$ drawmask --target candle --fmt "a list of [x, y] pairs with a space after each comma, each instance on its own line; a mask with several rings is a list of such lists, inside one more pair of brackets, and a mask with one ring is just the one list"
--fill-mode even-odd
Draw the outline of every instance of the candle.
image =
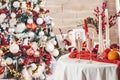
[[86, 19], [84, 19], [84, 27], [86, 38], [88, 38], [88, 28]]
[[110, 45], [109, 32], [109, 26], [108, 13], [108, 9], [105, 9], [105, 15], [106, 25], [105, 30], [106, 36], [105, 34], [106, 38], [105, 36], [106, 40], [106, 47], [107, 49]]
[[99, 41], [99, 45], [98, 52], [101, 56], [101, 52], [102, 53], [104, 49], [103, 42], [102, 29], [102, 24], [101, 15], [99, 15], [99, 37], [98, 35]]
[[[119, 47], [120, 45], [120, 17], [117, 18], [118, 28], [118, 33], [119, 43]], [[116, 8], [117, 14], [120, 10], [120, 0], [116, 0]]]

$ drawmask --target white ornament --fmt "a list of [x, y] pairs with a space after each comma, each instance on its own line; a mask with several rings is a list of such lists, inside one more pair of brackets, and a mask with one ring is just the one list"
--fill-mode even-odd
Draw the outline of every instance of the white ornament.
[[38, 0], [33, 0], [33, 3], [36, 4], [37, 4]]
[[22, 76], [24, 79], [25, 80], [32, 80], [32, 76], [31, 78], [30, 74], [26, 68], [26, 66], [22, 71]]
[[23, 45], [28, 45], [28, 38], [24, 39], [24, 41]]
[[47, 52], [52, 52], [54, 49], [54, 45], [50, 42], [47, 43], [45, 48]]
[[14, 43], [10, 45], [10, 52], [15, 53], [17, 53], [19, 51], [19, 47], [18, 44]]
[[13, 4], [13, 7], [18, 8], [20, 7], [20, 2], [19, 1], [15, 1]]
[[38, 23], [36, 24], [42, 24], [43, 23], [43, 19], [41, 18], [37, 18], [36, 22]]
[[31, 48], [32, 47], [35, 52], [38, 48], [37, 42], [32, 42], [31, 44]]
[[35, 70], [37, 67], [35, 63], [33, 63], [30, 65], [31, 67], [30, 66], [31, 70]]
[[30, 38], [31, 41], [34, 37], [36, 35], [32, 32], [29, 32], [28, 35]]
[[27, 21], [27, 23], [31, 24], [32, 22], [33, 24], [33, 19], [31, 18], [30, 17]]
[[4, 67], [5, 65], [6, 67], [6, 62], [3, 58], [0, 65]]
[[8, 30], [8, 32], [12, 33], [16, 30], [15, 29], [14, 27], [10, 27]]
[[34, 56], [35, 57], [39, 57], [40, 53], [39, 51], [35, 51]]
[[38, 13], [39, 13], [40, 9], [38, 5], [37, 4], [33, 10]]
[[17, 26], [15, 30], [15, 32], [19, 33], [23, 32], [26, 28], [25, 23], [20, 23], [18, 24], [17, 25]]
[[22, 8], [26, 9], [27, 7], [26, 6], [26, 2], [24, 1], [22, 1], [21, 8]]
[[45, 63], [42, 63], [42, 64], [38, 66], [37, 72], [36, 72], [33, 74], [32, 75], [33, 78], [38, 78], [43, 75], [43, 73], [45, 70]]
[[11, 65], [13, 62], [12, 58], [9, 57], [5, 60], [7, 65]]
[[17, 22], [16, 18], [12, 18], [12, 20], [11, 18], [9, 22], [10, 26], [10, 27], [14, 27], [15, 26]]
[[50, 42], [54, 45], [58, 44], [57, 43], [55, 40], [55, 38], [51, 39]]
[[43, 41], [47, 41], [47, 36], [43, 36], [42, 39]]
[[15, 18], [16, 16], [16, 15], [13, 11], [11, 14], [11, 18]]
[[44, 31], [40, 31], [39, 34], [40, 37], [44, 35]]
[[0, 17], [3, 19], [7, 18], [6, 17], [6, 14], [2, 13], [1, 15], [0, 13]]
[[59, 53], [58, 49], [54, 49], [52, 53], [49, 53], [52, 55], [56, 57], [60, 54]]

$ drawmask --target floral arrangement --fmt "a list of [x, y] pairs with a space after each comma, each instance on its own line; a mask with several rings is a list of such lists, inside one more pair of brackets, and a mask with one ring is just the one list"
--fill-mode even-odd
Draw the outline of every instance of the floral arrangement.
[[[105, 10], [107, 7], [107, 1], [105, 2], [103, 2], [101, 10], [99, 7], [96, 7], [94, 10], [94, 14], [96, 17], [96, 19], [92, 18], [93, 17], [88, 17], [87, 19], [87, 23], [92, 24], [93, 24], [98, 34], [98, 26], [99, 20], [98, 22], [99, 15], [101, 15], [102, 23], [102, 30], [104, 34], [105, 30], [105, 26], [106, 24], [105, 17], [106, 17], [105, 14]], [[119, 12], [113, 15], [110, 15], [108, 20], [109, 22], [109, 26], [110, 28], [116, 24], [116, 20], [118, 16], [119, 18], [120, 14], [120, 10]]]
[[44, 6], [45, 0], [3, 0], [1, 1], [0, 2], [0, 46], [0, 78], [14, 78], [28, 80], [36, 79], [38, 78], [43, 79], [45, 78], [45, 74], [47, 74], [51, 73], [51, 63], [54, 58], [55, 57], [59, 55], [59, 52], [56, 46], [57, 43], [55, 39], [55, 35], [52, 31], [53, 25], [54, 27], [53, 18], [47, 15], [48, 12], [49, 14], [49, 10], [45, 9]]

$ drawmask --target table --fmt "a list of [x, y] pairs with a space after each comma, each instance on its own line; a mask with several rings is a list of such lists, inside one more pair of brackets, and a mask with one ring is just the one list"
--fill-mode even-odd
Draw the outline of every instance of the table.
[[118, 66], [115, 64], [106, 63], [100, 62], [92, 61], [92, 63], [89, 63], [89, 60], [85, 60], [81, 59], [79, 64], [79, 62], [77, 62], [77, 59], [72, 59], [67, 56], [70, 54], [67, 54], [62, 56], [58, 59], [57, 64], [54, 75], [54, 80], [118, 80], [117, 71]]

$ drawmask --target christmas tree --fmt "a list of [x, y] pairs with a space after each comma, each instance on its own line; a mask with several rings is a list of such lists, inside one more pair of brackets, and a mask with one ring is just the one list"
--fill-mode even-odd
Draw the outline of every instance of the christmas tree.
[[26, 80], [30, 80], [38, 78], [40, 79], [44, 79], [46, 74], [52, 73], [51, 72], [51, 61], [54, 56], [56, 56], [55, 57], [59, 55], [59, 52], [56, 46], [57, 43], [55, 39], [55, 35], [52, 31], [53, 25], [54, 25], [53, 21], [51, 17], [46, 14], [49, 13], [49, 10], [45, 9], [44, 5], [45, 1], [46, 0], [0, 0], [0, 78], [12, 78]]

